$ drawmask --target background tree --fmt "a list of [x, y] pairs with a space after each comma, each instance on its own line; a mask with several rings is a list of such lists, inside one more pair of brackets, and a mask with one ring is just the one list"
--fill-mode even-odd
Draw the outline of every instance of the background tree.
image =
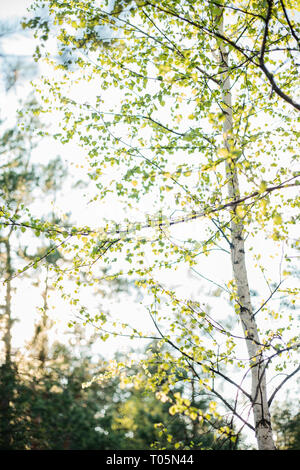
[[[33, 260], [38, 254], [35, 247], [37, 239], [33, 233], [28, 237], [23, 233], [27, 230], [23, 226], [21, 231], [17, 233], [18, 220], [29, 211], [36, 199], [41, 199], [51, 192], [56, 192], [61, 183], [65, 171], [59, 158], [45, 164], [32, 162], [32, 155], [39, 142], [38, 133], [42, 126], [34, 112], [30, 117], [21, 119], [23, 110], [27, 107], [35, 108], [37, 103], [30, 94], [23, 102], [15, 104], [18, 94], [18, 87], [24, 85], [26, 79], [34, 77], [37, 68], [31, 57], [20, 53], [10, 53], [7, 49], [10, 40], [20, 36], [24, 39], [28, 35], [21, 27], [20, 21], [18, 19], [1, 22], [0, 48], [1, 92], [5, 91], [6, 98], [11, 98], [10, 108], [1, 108], [1, 123], [0, 152], [1, 156], [0, 173], [0, 199], [1, 211], [0, 244], [1, 300], [1, 314], [0, 318], [1, 332], [1, 373], [1, 427], [1, 448], [25, 448], [28, 431], [28, 417], [26, 413], [30, 391], [20, 376], [16, 359], [14, 325], [20, 318], [15, 303], [15, 292], [19, 289], [21, 280], [15, 282], [16, 272], [24, 265], [25, 243], [31, 245], [31, 250], [35, 251]], [[44, 246], [43, 254], [49, 258], [54, 248]], [[19, 115], [15, 109], [15, 106], [19, 106]]]
[[20, 40], [28, 38], [29, 34], [22, 28], [20, 18], [11, 18], [0, 21], [0, 74], [1, 89], [7, 93], [14, 90], [15, 87], [18, 83], [26, 81], [31, 78], [33, 78], [37, 71], [36, 65], [32, 60], [31, 55], [27, 55], [22, 52], [15, 51], [12, 53], [7, 51], [5, 45], [12, 39], [19, 37]]
[[276, 405], [273, 415], [273, 423], [274, 431], [276, 438], [276, 445], [278, 449], [283, 450], [299, 450], [300, 446], [300, 418], [298, 410], [299, 408], [299, 402], [294, 403], [288, 400], [284, 404], [280, 404], [280, 406]]
[[[1, 351], [1, 393], [2, 436], [4, 448], [12, 445], [13, 435], [18, 434], [22, 435], [21, 430], [15, 431], [15, 424], [18, 419], [18, 412], [15, 408], [15, 400], [19, 400], [21, 395], [27, 391], [19, 381], [14, 347], [13, 328], [14, 322], [19, 320], [14, 303], [14, 293], [20, 284], [20, 279], [16, 283], [14, 278], [17, 271], [24, 262], [24, 255], [21, 256], [20, 240], [15, 230], [15, 224], [22, 213], [27, 211], [33, 199], [33, 195], [37, 196], [37, 189], [42, 189], [42, 180], [47, 177], [47, 165], [34, 164], [30, 162], [31, 153], [36, 143], [30, 127], [32, 131], [36, 123], [31, 123], [27, 127], [27, 134], [23, 133], [16, 127], [4, 131], [1, 141], [2, 164], [0, 180], [1, 188], [1, 200], [2, 214], [6, 213], [6, 219], [2, 225], [0, 242], [1, 246], [1, 278], [4, 287], [1, 302], [1, 339], [3, 347]], [[43, 256], [53, 252], [53, 247], [44, 247]], [[36, 237], [30, 236], [31, 244], [35, 245]], [[44, 294], [44, 303], [46, 303], [47, 285]], [[58, 171], [55, 176], [58, 184]], [[36, 257], [39, 253], [35, 253], [34, 261]]]
[[[10, 439], [7, 443], [5, 423], [1, 419], [1, 428], [0, 449], [13, 450], [97, 450], [147, 449], [156, 448], [162, 449], [187, 448], [191, 447], [191, 440], [195, 437], [195, 448], [228, 448], [228, 441], [215, 441], [211, 428], [207, 425], [201, 426], [201, 441], [191, 425], [191, 420], [180, 415], [172, 416], [169, 412], [169, 405], [157, 400], [154, 393], [146, 395], [132, 387], [123, 387], [115, 377], [100, 383], [94, 382], [88, 387], [81, 387], [84, 383], [92, 381], [96, 374], [107, 368], [107, 362], [103, 358], [90, 355], [95, 338], [92, 337], [87, 341], [85, 332], [76, 328], [76, 334], [70, 334], [70, 342], [65, 344], [55, 343], [49, 346], [45, 357], [44, 344], [36, 340], [36, 336], [28, 343], [29, 347], [25, 355], [19, 354], [15, 361], [15, 374], [2, 382], [5, 375], [1, 374], [1, 397], [5, 395], [10, 385], [12, 393], [9, 434]], [[204, 411], [208, 405], [204, 398], [199, 405]]]

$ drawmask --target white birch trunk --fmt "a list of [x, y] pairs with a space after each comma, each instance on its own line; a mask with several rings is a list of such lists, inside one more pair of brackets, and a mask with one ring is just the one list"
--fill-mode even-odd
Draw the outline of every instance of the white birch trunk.
[[[245, 260], [245, 252], [243, 228], [243, 223], [239, 218], [238, 222], [234, 217], [231, 223], [231, 256], [234, 279], [237, 287], [237, 299], [240, 309], [240, 319], [242, 324], [250, 362], [252, 386], [251, 394], [256, 436], [259, 450], [273, 450], [275, 447], [272, 432], [269, 408], [267, 400], [266, 379], [263, 358], [258, 331], [255, 318], [253, 316], [247, 272]], [[229, 76], [228, 53], [223, 45], [219, 46], [220, 60], [220, 65], [222, 72], [222, 107], [225, 114], [225, 119], [223, 128], [224, 134], [224, 144], [226, 149], [230, 152], [230, 138], [233, 127], [232, 101], [230, 80]], [[226, 176], [228, 180], [228, 194], [231, 201], [238, 200], [240, 195], [238, 176], [237, 170], [234, 161], [229, 158], [226, 163]], [[223, 18], [219, 23], [219, 32], [223, 35]], [[233, 209], [232, 215], [234, 216], [236, 209]]]

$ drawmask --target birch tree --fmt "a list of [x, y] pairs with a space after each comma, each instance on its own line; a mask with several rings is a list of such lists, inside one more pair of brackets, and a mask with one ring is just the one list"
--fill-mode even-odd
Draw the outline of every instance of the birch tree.
[[[299, 7], [296, 1], [197, 1], [191, 0], [114, 2], [49, 0], [32, 4], [33, 15], [26, 23], [42, 41], [36, 52], [36, 61], [44, 58], [56, 68], [55, 79], [46, 76], [36, 88], [41, 97], [41, 109], [57, 110], [62, 122], [54, 137], [64, 142], [74, 139], [85, 151], [95, 192], [90, 202], [95, 206], [95, 219], [91, 225], [68, 230], [41, 224], [39, 228], [57, 243], [63, 245], [72, 258], [77, 284], [69, 299], [86, 321], [94, 324], [105, 341], [112, 334], [157, 340], [158, 345], [169, 345], [168, 353], [155, 354], [143, 362], [145, 373], [131, 377], [128, 363], [113, 364], [106, 374], [120, 372], [125, 384], [132, 379], [136, 386], [156, 390], [157, 398], [170, 403], [170, 414], [183, 413], [200, 422], [216, 420], [226, 411], [232, 418], [216, 432], [234, 441], [244, 426], [254, 433], [260, 450], [275, 449], [271, 425], [270, 406], [278, 392], [299, 370], [296, 353], [299, 341], [294, 321], [298, 288], [292, 275], [297, 245], [295, 226], [299, 217], [297, 154], [299, 134], [299, 48], [300, 42]], [[137, 288], [144, 292], [142, 305], [153, 327], [150, 331], [130, 324], [128, 312], [123, 311], [119, 323], [92, 309], [81, 300], [82, 273], [95, 282], [95, 274], [102, 265], [109, 265], [111, 279], [134, 276]], [[224, 307], [216, 307], [210, 291], [209, 307], [204, 293], [194, 295], [188, 285], [174, 288], [180, 278], [174, 273], [185, 269], [219, 289]], [[189, 397], [170, 393], [178, 380], [190, 381], [197, 390], [205, 390], [212, 399], [209, 414], [192, 406]], [[123, 208], [124, 217], [102, 221], [102, 206], [114, 197]], [[46, 44], [52, 30], [59, 42], [58, 54], [52, 56]], [[215, 278], [199, 272], [209, 259], [215, 266]], [[226, 320], [228, 300], [233, 313], [231, 327]], [[63, 291], [63, 273], [57, 270], [57, 286]], [[160, 363], [157, 373], [151, 373], [151, 362]], [[226, 270], [227, 280], [218, 280], [221, 268]], [[271, 373], [271, 388], [266, 385]], [[241, 375], [233, 373], [236, 365]]]

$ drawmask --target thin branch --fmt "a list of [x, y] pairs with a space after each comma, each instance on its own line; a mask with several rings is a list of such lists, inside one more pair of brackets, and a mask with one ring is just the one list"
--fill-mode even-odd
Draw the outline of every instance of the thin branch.
[[[149, 314], [156, 328], [162, 339], [163, 339], [182, 355], [188, 359], [201, 366], [203, 364], [194, 358], [174, 344], [170, 339], [166, 338], [164, 334], [161, 331], [150, 311]], [[247, 393], [247, 392], [231, 379], [230, 378], [219, 371], [209, 366], [206, 366], [209, 371], [220, 376], [226, 381], [237, 388], [252, 402], [251, 395]]]
[[280, 0], [281, 5], [284, 13], [284, 15], [290, 28], [291, 33], [294, 38], [300, 47], [300, 39], [295, 32], [294, 28], [289, 19], [285, 6], [283, 2], [283, 0]]
[[269, 24], [271, 19], [273, 4], [273, 0], [268, 0], [268, 7], [267, 16], [265, 20], [265, 29], [261, 49], [259, 60], [260, 68], [264, 72], [270, 83], [272, 87], [272, 90], [276, 92], [276, 94], [282, 98], [296, 109], [300, 111], [300, 104], [296, 102], [282, 91], [277, 84], [275, 80], [273, 75], [266, 66], [264, 58], [266, 48], [266, 44], [269, 31]]
[[[278, 350], [272, 355], [267, 358], [263, 358], [261, 353], [260, 355], [262, 358], [255, 364], [251, 367], [260, 367], [264, 362], [265, 364], [261, 374], [259, 375], [259, 379], [256, 390], [256, 394], [255, 395], [252, 399], [252, 403], [254, 404], [258, 395], [260, 388], [261, 383], [266, 373], [266, 370], [274, 358], [278, 356], [284, 352], [288, 352], [295, 349], [300, 347], [300, 343], [297, 343], [293, 345], [279, 350]], [[291, 376], [295, 374], [300, 369], [300, 365], [292, 374]], [[278, 390], [274, 393], [272, 395], [272, 400], [279, 389], [281, 387], [278, 388], [277, 386]], [[285, 379], [283, 382], [281, 386], [289, 379]], [[290, 376], [287, 377], [290, 378]]]
[[221, 8], [228, 9], [242, 13], [246, 15], [249, 15], [255, 18], [258, 18], [263, 19], [265, 18], [261, 15], [256, 13], [254, 13], [248, 10], [244, 10], [240, 8], [232, 6], [226, 5], [224, 5], [215, 1], [212, 1], [212, 0], [208, 2], [210, 3], [217, 6]]
[[25, 269], [20, 272], [15, 273], [17, 274], [12, 275], [5, 280], [4, 283], [4, 284], [21, 274], [26, 270], [27, 270], [39, 263], [44, 259], [48, 257], [51, 253], [59, 248], [65, 244], [73, 235], [69, 235], [67, 238], [60, 243], [56, 245], [55, 245], [42, 256], [36, 259], [31, 263], [26, 266]]
[[183, 17], [176, 12], [169, 9], [163, 8], [159, 5], [152, 4], [151, 2], [147, 2], [147, 4], [167, 14], [169, 14], [180, 20], [185, 22], [205, 32], [209, 35], [216, 39], [220, 39], [224, 42], [232, 47], [237, 51], [243, 55], [246, 59], [254, 65], [259, 67], [264, 73], [272, 86], [272, 90], [285, 101], [293, 107], [299, 111], [300, 111], [300, 103], [295, 102], [292, 98], [285, 93], [277, 84], [272, 73], [268, 69], [265, 64], [264, 59], [264, 55], [266, 44], [268, 32], [268, 27], [272, 12], [273, 0], [268, 1], [269, 6], [267, 16], [265, 20], [266, 24], [261, 52], [258, 63], [245, 52], [247, 50], [240, 46], [234, 41], [228, 37], [218, 32], [208, 28], [206, 25], [198, 23], [188, 18]]
[[[244, 424], [244, 425], [248, 426], [251, 430], [255, 431], [254, 427], [243, 418], [242, 417], [241, 415], [237, 413], [236, 408], [236, 406], [233, 408], [229, 402], [218, 392], [213, 388], [211, 388], [210, 391], [221, 400], [224, 404], [233, 414], [233, 415], [238, 417]], [[192, 364], [189, 363], [189, 366], [198, 379], [200, 379], [199, 375], [194, 368]]]
[[219, 226], [215, 220], [215, 219], [212, 218], [212, 221], [217, 228], [222, 234], [224, 238], [227, 242], [228, 243], [230, 248], [234, 247], [233, 246], [231, 242], [228, 238], [223, 230], [223, 228], [225, 225], [225, 228], [227, 224], [224, 224], [224, 226], [222, 227]]
[[[214, 208], [207, 208], [199, 212], [194, 211], [186, 216], [180, 217], [179, 219], [166, 221], [162, 220], [153, 220], [145, 224], [139, 222], [132, 224], [132, 229], [116, 229], [108, 230], [105, 232], [107, 236], [113, 235], [128, 234], [137, 226], [139, 230], [148, 228], [167, 227], [194, 220], [199, 218], [208, 216], [211, 214], [219, 212], [226, 209], [233, 208], [244, 202], [257, 196], [259, 196], [258, 200], [264, 197], [264, 195], [269, 194], [277, 190], [298, 186], [300, 186], [296, 183], [289, 183], [299, 177], [300, 177], [300, 173], [275, 186], [272, 186], [265, 189], [264, 193], [260, 193], [259, 191], [255, 191], [252, 193], [239, 199], [222, 204]], [[93, 230], [89, 229], [75, 232], [74, 231], [68, 232], [67, 229], [61, 229], [61, 231], [57, 229], [39, 227], [40, 232], [54, 232], [62, 234], [67, 232], [69, 236], [81, 235], [85, 235], [87, 236], [95, 233], [99, 233], [99, 230]], [[10, 222], [2, 221], [0, 223], [1, 225], [8, 226], [24, 227], [36, 230], [37, 227], [24, 222], [16, 222], [10, 218]], [[152, 161], [151, 164], [156, 165]]]
[[262, 309], [268, 302], [273, 296], [279, 288], [280, 286], [283, 282], [284, 281], [280, 281], [280, 282], [276, 287], [271, 293], [267, 299], [260, 307], [257, 311], [253, 313], [252, 317], [254, 318], [257, 313], [262, 310]]
[[214, 285], [218, 287], [227, 293], [227, 294], [231, 292], [225, 287], [210, 279], [206, 277], [197, 271], [192, 267], [190, 267], [191, 271], [195, 272], [197, 275], [209, 282], [214, 284]]
[[265, 63], [264, 62], [264, 58], [266, 46], [267, 39], [269, 31], [269, 24], [271, 19], [273, 3], [273, 0], [268, 0], [268, 9], [266, 18], [264, 19], [265, 23], [265, 27], [263, 39], [261, 49], [260, 55], [259, 59], [261, 64]]
[[285, 378], [278, 386], [273, 392], [268, 402], [269, 407], [270, 406], [276, 394], [288, 380], [294, 376], [299, 370], [300, 372], [300, 364], [293, 372], [285, 377]]

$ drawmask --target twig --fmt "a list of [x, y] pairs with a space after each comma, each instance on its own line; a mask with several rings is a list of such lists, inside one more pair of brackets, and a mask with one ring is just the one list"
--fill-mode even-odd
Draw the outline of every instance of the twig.
[[299, 371], [300, 371], [300, 364], [291, 374], [287, 375], [287, 376], [278, 386], [273, 392], [268, 402], [269, 407], [270, 406], [276, 394], [285, 383]]

